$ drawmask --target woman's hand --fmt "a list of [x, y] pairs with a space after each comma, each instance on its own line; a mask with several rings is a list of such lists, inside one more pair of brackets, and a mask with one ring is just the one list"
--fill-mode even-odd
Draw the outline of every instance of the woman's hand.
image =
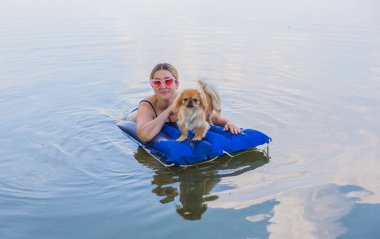
[[237, 134], [243, 133], [242, 132], [242, 131], [238, 126], [231, 122], [227, 122], [224, 126], [224, 131], [231, 131], [231, 133], [236, 135]]

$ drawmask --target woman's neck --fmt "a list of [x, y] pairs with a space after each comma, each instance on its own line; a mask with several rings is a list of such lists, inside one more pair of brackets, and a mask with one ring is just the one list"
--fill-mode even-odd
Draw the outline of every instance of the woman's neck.
[[156, 104], [155, 104], [157, 108], [158, 109], [162, 111], [168, 108], [172, 102], [172, 100], [159, 100], [156, 96]]

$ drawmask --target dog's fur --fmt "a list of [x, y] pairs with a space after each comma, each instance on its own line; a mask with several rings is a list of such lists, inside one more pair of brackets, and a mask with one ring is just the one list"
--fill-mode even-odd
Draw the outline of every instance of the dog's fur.
[[205, 137], [210, 125], [212, 125], [211, 117], [214, 112], [219, 115], [221, 111], [221, 102], [219, 94], [217, 90], [214, 86], [207, 84], [203, 81], [198, 81], [200, 88], [198, 89], [186, 89], [179, 93], [174, 101], [173, 106], [173, 112], [178, 112], [178, 121], [177, 123], [182, 134], [176, 141], [182, 142], [188, 138], [188, 130], [194, 130], [194, 138], [191, 140], [200, 140]]

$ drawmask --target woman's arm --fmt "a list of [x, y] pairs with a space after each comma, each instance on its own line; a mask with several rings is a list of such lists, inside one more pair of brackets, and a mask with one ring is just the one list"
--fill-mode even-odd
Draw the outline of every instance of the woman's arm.
[[223, 117], [219, 115], [213, 114], [211, 118], [212, 122], [216, 125], [224, 126], [224, 130], [226, 131], [230, 130], [232, 134], [240, 134], [242, 131], [239, 127], [232, 122], [228, 120], [229, 119]]
[[153, 139], [161, 130], [164, 124], [170, 115], [171, 113], [171, 105], [160, 114], [156, 118], [151, 106], [147, 103], [145, 102], [141, 102], [136, 117], [137, 131], [137, 135], [139, 139], [145, 142], [147, 142]]
[[136, 120], [138, 109], [135, 109], [135, 110], [129, 113], [127, 119], [129, 119], [136, 122]]

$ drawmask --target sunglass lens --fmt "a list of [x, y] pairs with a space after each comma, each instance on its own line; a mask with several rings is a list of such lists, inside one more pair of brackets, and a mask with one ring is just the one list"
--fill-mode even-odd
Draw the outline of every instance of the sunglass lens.
[[153, 87], [158, 88], [162, 87], [161, 86], [161, 81], [159, 80], [156, 80], [152, 81], [152, 83]]
[[166, 87], [171, 87], [172, 83], [173, 85], [174, 79], [172, 78], [170, 79], [166, 79], [165, 82]]

